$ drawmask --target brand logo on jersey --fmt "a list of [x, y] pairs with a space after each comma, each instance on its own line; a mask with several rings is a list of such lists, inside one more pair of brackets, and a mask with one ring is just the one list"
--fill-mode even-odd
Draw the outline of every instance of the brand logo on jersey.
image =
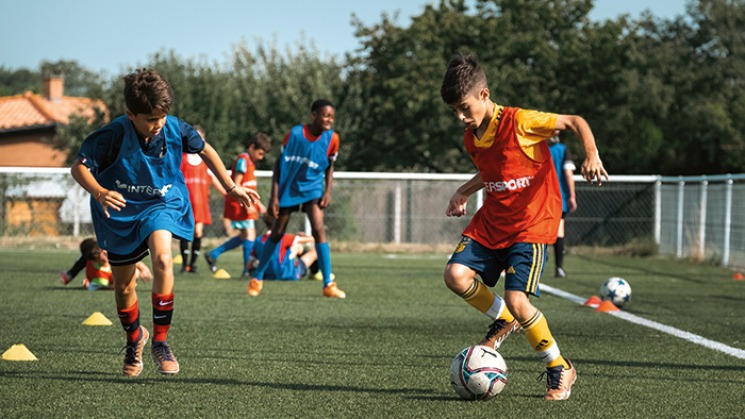
[[311, 168], [314, 169], [318, 169], [319, 167], [318, 163], [315, 162], [306, 157], [302, 156], [285, 156], [284, 159], [286, 163], [298, 163], [302, 165], [306, 165]]
[[149, 185], [130, 185], [123, 183], [118, 180], [115, 180], [116, 188], [132, 193], [140, 193], [152, 196], [165, 196], [172, 187], [172, 184], [166, 185], [159, 189]]
[[533, 176], [527, 176], [519, 178], [504, 181], [488, 182], [484, 182], [484, 186], [487, 192], [495, 192], [514, 191], [526, 188], [530, 186], [530, 182], [533, 178]]
[[507, 271], [508, 274], [515, 274], [515, 270], [513, 266], [510, 266]]

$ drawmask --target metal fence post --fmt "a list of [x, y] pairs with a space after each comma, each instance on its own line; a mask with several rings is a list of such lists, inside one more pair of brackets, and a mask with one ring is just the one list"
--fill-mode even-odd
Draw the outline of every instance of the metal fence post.
[[394, 244], [401, 244], [401, 228], [402, 196], [401, 183], [396, 183], [394, 191], [394, 226], [393, 230], [394, 236]]
[[684, 195], [685, 181], [680, 180], [678, 184], [677, 216], [676, 229], [676, 255], [679, 259], [683, 254], [682, 247], [683, 249], [683, 229], [684, 219], [683, 221], [684, 213]]
[[700, 204], [699, 215], [699, 231], [698, 238], [699, 242], [698, 251], [701, 258], [705, 256], [706, 223], [707, 219], [707, 203], [708, 181], [704, 179], [701, 183], [700, 199], [699, 206]]
[[722, 263], [723, 266], [729, 266], [730, 250], [731, 220], [732, 212], [732, 199], [733, 181], [730, 177], [726, 182], [725, 191], [725, 203], [724, 226], [723, 242]]
[[654, 193], [654, 239], [657, 246], [661, 246], [662, 215], [662, 210], [661, 189], [662, 183], [659, 179], [655, 182]]

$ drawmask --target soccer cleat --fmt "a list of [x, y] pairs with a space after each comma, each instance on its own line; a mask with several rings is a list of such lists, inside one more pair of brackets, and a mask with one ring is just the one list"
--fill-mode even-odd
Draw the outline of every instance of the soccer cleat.
[[557, 267], [555, 273], [555, 277], [560, 278], [566, 278], [567, 276], [567, 274], [562, 267]]
[[151, 348], [152, 357], [158, 368], [158, 372], [162, 374], [175, 374], [179, 372], [180, 366], [168, 344], [167, 341], [154, 341]]
[[195, 274], [198, 273], [198, 269], [196, 265], [190, 265], [187, 272]]
[[487, 333], [483, 340], [478, 345], [486, 346], [490, 348], [498, 349], [502, 343], [511, 333], [520, 331], [521, 327], [518, 321], [514, 320], [508, 323], [502, 319], [497, 319], [491, 324]]
[[263, 281], [255, 278], [252, 278], [249, 283], [247, 293], [248, 291], [248, 295], [255, 297], [259, 295], [262, 290], [263, 286]]
[[184, 264], [184, 266], [183, 264], [180, 270], [180, 273], [185, 273], [189, 272], [189, 266]]
[[60, 271], [59, 276], [60, 274], [60, 281], [61, 281], [63, 285], [67, 285], [73, 279], [69, 274], [68, 272], [64, 271]]
[[125, 358], [124, 358], [122, 371], [124, 376], [137, 377], [141, 373], [143, 368], [142, 357], [143, 349], [149, 337], [148, 330], [141, 326], [140, 329], [140, 338], [135, 342], [131, 344], [127, 344], [124, 349], [125, 353]]
[[344, 299], [347, 297], [344, 291], [340, 290], [335, 282], [330, 282], [323, 290], [323, 295], [324, 297]]
[[217, 270], [217, 262], [215, 259], [211, 257], [209, 252], [205, 253], [205, 258], [207, 262], [209, 265], [210, 270], [213, 274], [218, 271]]
[[571, 362], [567, 359], [565, 359], [569, 366], [567, 370], [562, 365], [551, 368], [547, 368], [546, 372], [542, 373], [538, 378], [539, 381], [546, 374], [547, 386], [547, 390], [544, 399], [547, 400], [565, 400], [569, 398], [571, 394], [571, 388], [577, 378], [576, 370]]

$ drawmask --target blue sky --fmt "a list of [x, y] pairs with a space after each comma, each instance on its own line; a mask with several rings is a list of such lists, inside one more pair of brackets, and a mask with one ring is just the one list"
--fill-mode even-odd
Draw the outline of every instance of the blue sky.
[[[244, 42], [250, 48], [260, 41], [266, 44], [273, 42], [279, 47], [294, 47], [300, 42], [313, 42], [321, 54], [341, 56], [359, 47], [351, 22], [353, 12], [367, 25], [380, 21], [381, 14], [399, 12], [398, 24], [407, 26], [411, 16], [421, 13], [426, 4], [437, 4], [438, 0], [318, 0], [314, 1], [286, 0], [263, 1], [251, 0], [137, 0], [121, 1], [99, 0], [3, 0], [0, 10], [0, 66], [13, 69], [21, 67], [37, 69], [41, 61], [74, 60], [94, 71], [104, 70], [113, 74], [142, 65], [155, 52], [172, 49], [183, 58], [201, 58], [225, 63], [234, 45]], [[596, 0], [591, 17], [596, 20], [613, 18], [621, 14], [637, 16], [645, 9], [659, 17], [670, 18], [685, 12], [685, 0]]]

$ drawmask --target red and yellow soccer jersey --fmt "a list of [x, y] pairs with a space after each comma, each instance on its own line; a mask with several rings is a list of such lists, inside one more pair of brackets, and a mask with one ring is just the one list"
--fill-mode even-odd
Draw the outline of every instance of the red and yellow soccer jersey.
[[209, 205], [209, 192], [211, 181], [208, 167], [198, 154], [189, 154], [185, 153], [182, 157], [181, 170], [184, 176], [192, 207], [195, 223], [211, 224], [212, 220]]
[[476, 138], [472, 130], [467, 129], [464, 138], [465, 147], [478, 169], [485, 188], [485, 198], [483, 206], [476, 213], [463, 234], [492, 249], [504, 249], [518, 242], [551, 244], [555, 241], [562, 213], [560, 189], [546, 140], [555, 128], [557, 115], [553, 114], [507, 107], [497, 107], [485, 133], [481, 139]]
[[[248, 208], [243, 207], [233, 198], [229, 194], [225, 196], [225, 203], [223, 216], [232, 221], [236, 221], [257, 220], [259, 215], [257, 206], [253, 205]], [[257, 179], [255, 173], [255, 166], [248, 153], [245, 152], [240, 154], [231, 167], [232, 173], [236, 173], [238, 166], [245, 167], [245, 171], [240, 182], [241, 186], [257, 191]]]

